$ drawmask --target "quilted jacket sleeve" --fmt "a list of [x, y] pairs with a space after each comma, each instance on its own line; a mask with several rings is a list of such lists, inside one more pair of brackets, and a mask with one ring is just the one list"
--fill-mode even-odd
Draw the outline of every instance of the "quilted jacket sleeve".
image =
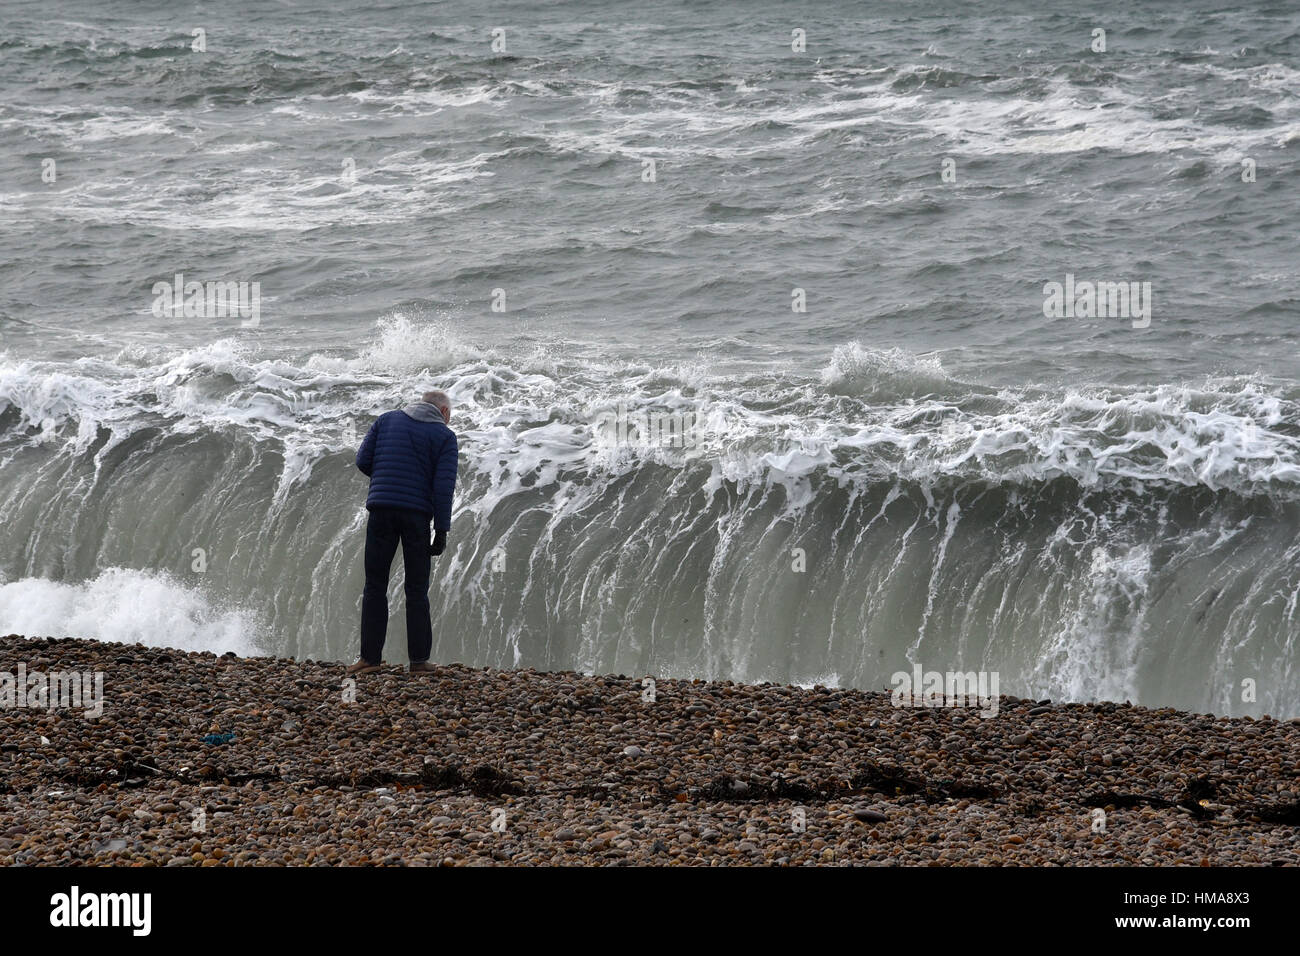
[[458, 443], [454, 433], [449, 433], [442, 445], [435, 465], [433, 494], [434, 502], [434, 530], [447, 532], [450, 528], [453, 498], [458, 468]]

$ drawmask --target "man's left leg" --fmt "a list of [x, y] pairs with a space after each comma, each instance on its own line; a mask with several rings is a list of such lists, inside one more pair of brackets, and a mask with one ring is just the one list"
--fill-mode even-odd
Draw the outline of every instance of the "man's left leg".
[[400, 537], [400, 530], [396, 525], [394, 510], [377, 508], [368, 512], [365, 551], [365, 583], [362, 600], [361, 629], [361, 648], [359, 661], [349, 668], [349, 673], [364, 673], [377, 668], [381, 664], [388, 619], [387, 590], [391, 565]]
[[405, 578], [405, 594], [408, 654], [413, 670], [428, 662], [431, 653], [432, 639], [428, 593], [430, 573], [430, 519], [417, 511], [404, 512], [401, 533]]

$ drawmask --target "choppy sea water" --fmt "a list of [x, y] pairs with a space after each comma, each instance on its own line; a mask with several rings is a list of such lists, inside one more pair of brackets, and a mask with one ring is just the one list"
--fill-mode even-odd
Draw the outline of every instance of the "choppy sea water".
[[[350, 459], [372, 417], [432, 385], [451, 392], [463, 456], [451, 550], [434, 567], [435, 659], [492, 665], [886, 687], [897, 670], [996, 670], [1003, 693], [1071, 700], [1112, 699], [1232, 714], [1300, 715], [1296, 622], [1300, 582], [1300, 281], [1295, 230], [1300, 116], [1300, 8], [1279, 2], [1233, 12], [1208, 3], [871, 3], [262, 4], [218, 9], [16, 2], [0, 13], [0, 629], [340, 660], [355, 654], [366, 486]], [[1147, 289], [1148, 316], [1045, 315], [1046, 284], [1134, 282]], [[185, 281], [259, 283], [258, 317], [158, 311], [155, 287]], [[646, 413], [687, 424], [689, 449], [610, 439], [599, 422]], [[390, 659], [404, 659], [401, 614], [390, 625]]]

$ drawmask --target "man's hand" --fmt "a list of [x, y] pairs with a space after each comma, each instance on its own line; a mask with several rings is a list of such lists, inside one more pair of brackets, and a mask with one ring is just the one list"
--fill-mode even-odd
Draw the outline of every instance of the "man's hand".
[[432, 542], [429, 547], [429, 552], [431, 556], [439, 556], [443, 554], [446, 548], [447, 538], [447, 532], [442, 530], [436, 531]]

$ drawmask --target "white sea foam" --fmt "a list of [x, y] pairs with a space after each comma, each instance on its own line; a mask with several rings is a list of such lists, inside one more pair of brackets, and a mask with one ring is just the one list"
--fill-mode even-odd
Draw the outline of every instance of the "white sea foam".
[[420, 160], [412, 152], [390, 156], [374, 167], [359, 166], [355, 180], [345, 181], [341, 165], [329, 163], [307, 170], [283, 167], [258, 143], [218, 147], [223, 152], [256, 151], [263, 165], [208, 169], [197, 177], [153, 178], [146, 182], [134, 177], [100, 177], [51, 190], [48, 186], [0, 195], [0, 201], [15, 216], [57, 217], [76, 222], [119, 224], [125, 221], [172, 230], [259, 230], [303, 231], [338, 224], [386, 224], [448, 211], [464, 200], [455, 188], [468, 181], [493, 175], [489, 165], [497, 154], [487, 153], [446, 161]]
[[0, 631], [28, 636], [75, 637], [118, 643], [139, 643], [154, 647], [168, 647], [221, 654], [231, 650], [242, 657], [259, 654], [255, 617], [244, 610], [214, 607], [198, 589], [181, 584], [165, 574], [112, 567], [91, 580], [76, 583], [58, 582], [40, 578], [27, 578], [0, 584]]
[[1152, 548], [1148, 543], [1122, 548], [1094, 547], [1090, 564], [1084, 564], [1081, 576], [1083, 586], [1073, 593], [1073, 604], [1060, 628], [1040, 651], [1029, 679], [1037, 694], [1068, 700], [1122, 700], [1138, 698], [1142, 679], [1139, 669], [1144, 648], [1149, 647], [1146, 633], [1145, 604], [1152, 565]]
[[612, 409], [653, 409], [698, 423], [691, 459], [710, 466], [718, 479], [795, 484], [819, 472], [843, 485], [894, 477], [929, 483], [945, 479], [1036, 482], [1068, 477], [1087, 487], [1148, 482], [1283, 495], [1300, 494], [1300, 406], [1250, 377], [1143, 388], [1089, 387], [1007, 389], [997, 394], [953, 380], [935, 358], [849, 343], [836, 349], [817, 381], [790, 376], [735, 377], [692, 366], [565, 360], [546, 348], [508, 354], [467, 343], [452, 319], [397, 312], [380, 321], [375, 339], [351, 358], [320, 352], [299, 360], [260, 356], [251, 344], [230, 339], [178, 353], [123, 352], [116, 361], [85, 359], [72, 363], [0, 360], [0, 403], [17, 409], [20, 427], [9, 442], [66, 443], [73, 452], [85, 449], [105, 427], [114, 443], [161, 418], [174, 433], [227, 432], [279, 445], [293, 466], [288, 484], [309, 478], [314, 459], [352, 447], [372, 416], [434, 386], [449, 390], [466, 446], [500, 452], [469, 457], [470, 468], [496, 470], [495, 488], [535, 486], [538, 477], [595, 472], [621, 473], [647, 463], [682, 464], [683, 460], [653, 447], [600, 442], [592, 424]]

